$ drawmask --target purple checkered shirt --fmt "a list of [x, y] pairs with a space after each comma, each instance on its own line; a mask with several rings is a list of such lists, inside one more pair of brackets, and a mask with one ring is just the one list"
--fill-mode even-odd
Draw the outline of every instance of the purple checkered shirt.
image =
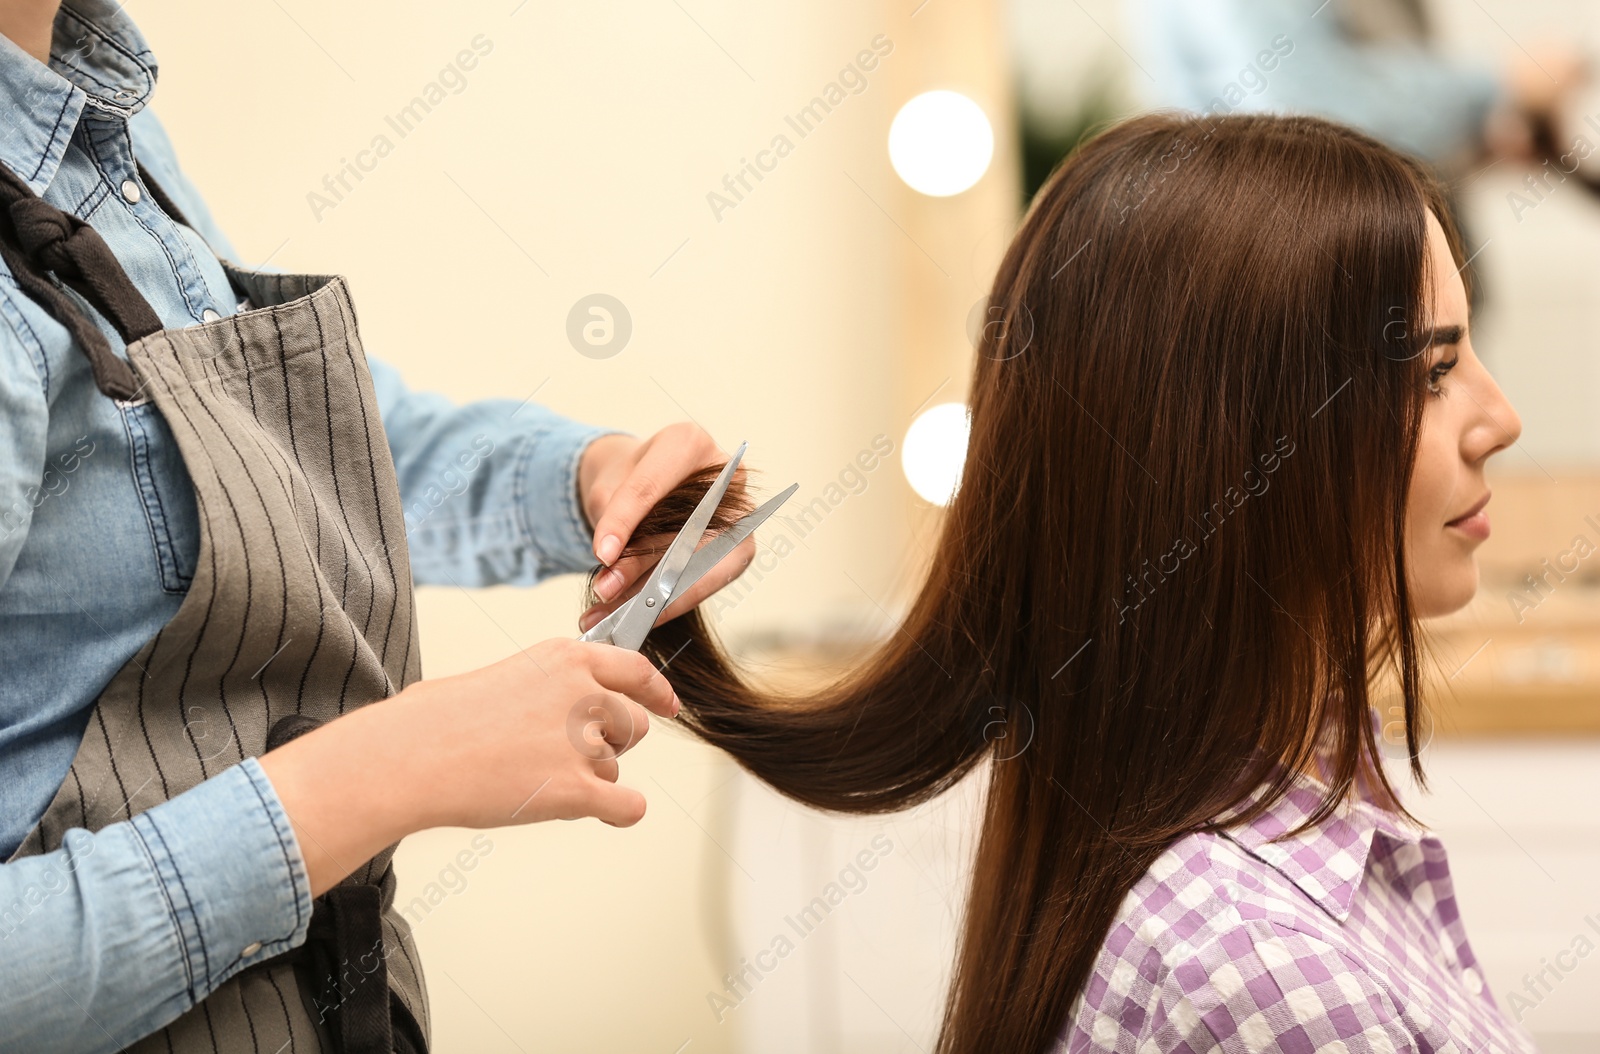
[[1257, 821], [1217, 834], [1193, 833], [1176, 841], [1135, 885], [1122, 904], [1057, 1050], [1073, 1054], [1100, 1050], [1120, 1054], [1282, 1053], [1287, 1054], [1534, 1054], [1534, 1042], [1495, 1002], [1464, 932], [1442, 843], [1364, 798], [1348, 801], [1326, 819], [1292, 839], [1271, 840], [1305, 821], [1321, 798], [1322, 786], [1307, 778]]

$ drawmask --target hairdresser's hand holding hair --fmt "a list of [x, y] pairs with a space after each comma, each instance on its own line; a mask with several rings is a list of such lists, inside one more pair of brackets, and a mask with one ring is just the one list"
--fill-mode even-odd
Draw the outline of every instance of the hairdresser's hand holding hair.
[[[687, 422], [671, 425], [643, 441], [624, 435], [607, 435], [596, 440], [585, 450], [577, 476], [584, 512], [593, 526], [595, 555], [606, 568], [593, 583], [599, 602], [584, 613], [578, 627], [585, 632], [629, 596], [629, 587], [637, 585], [654, 564], [656, 555], [632, 554], [619, 559], [624, 547], [649, 512], [668, 494], [700, 469], [724, 464], [728, 457], [705, 430]], [[753, 535], [738, 545], [720, 564], [666, 608], [667, 621], [694, 607], [741, 574], [756, 553]], [[743, 467], [735, 475], [736, 483], [744, 477]]]

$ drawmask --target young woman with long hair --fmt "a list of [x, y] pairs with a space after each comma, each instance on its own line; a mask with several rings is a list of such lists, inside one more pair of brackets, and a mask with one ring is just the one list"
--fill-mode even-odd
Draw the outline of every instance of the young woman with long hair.
[[[1461, 926], [1442, 847], [1409, 818], [1384, 771], [1373, 715], [1381, 684], [1399, 694], [1415, 779], [1425, 660], [1417, 620], [1461, 608], [1477, 588], [1476, 547], [1487, 535], [1485, 461], [1517, 439], [1521, 423], [1471, 348], [1461, 246], [1439, 188], [1420, 166], [1357, 132], [1314, 118], [1150, 115], [1120, 123], [1080, 147], [1039, 193], [999, 269], [989, 302], [1018, 324], [987, 329], [977, 355], [967, 461], [924, 580], [901, 627], [839, 682], [801, 698], [780, 697], [741, 680], [695, 615], [660, 625], [647, 645], [668, 667], [690, 728], [786, 795], [820, 809], [880, 813], [923, 802], [985, 764], [986, 808], [938, 1050], [945, 1053], [1532, 1050], [1490, 995]], [[1035, 731], [1027, 750], [1001, 761], [986, 735], [996, 708]], [[695, 495], [687, 489], [656, 509], [637, 539], [680, 524]]]

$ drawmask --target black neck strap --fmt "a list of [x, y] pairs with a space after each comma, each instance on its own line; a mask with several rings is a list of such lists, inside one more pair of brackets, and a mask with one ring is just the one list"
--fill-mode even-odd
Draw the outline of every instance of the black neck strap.
[[[110, 322], [127, 345], [163, 329], [159, 316], [135, 286], [100, 234], [85, 221], [44, 201], [21, 178], [0, 163], [0, 255], [23, 291], [67, 329], [88, 359], [98, 390], [113, 399], [133, 399], [140, 390], [131, 365], [112, 350], [103, 333], [48, 275], [52, 272], [62, 283], [79, 293]], [[139, 176], [161, 207], [177, 222], [186, 222], [174, 203], [140, 164]]]

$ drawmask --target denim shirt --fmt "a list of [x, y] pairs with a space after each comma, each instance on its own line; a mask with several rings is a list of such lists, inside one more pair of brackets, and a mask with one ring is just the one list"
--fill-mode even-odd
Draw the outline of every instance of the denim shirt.
[[[22, 293], [10, 272], [0, 265], [0, 861], [16, 849], [65, 778], [99, 691], [179, 608], [199, 551], [193, 490], [173, 439], [154, 405], [119, 405], [96, 390], [85, 358], [62, 326]], [[311, 898], [302, 860], [284, 810], [257, 761], [251, 758], [174, 799], [99, 832], [72, 831], [57, 852], [0, 865], [0, 1050], [111, 1051], [163, 1026], [239, 970], [302, 941]], [[57, 16], [48, 68], [0, 35], [0, 160], [51, 203], [88, 221], [100, 232], [167, 328], [186, 327], [239, 309], [214, 253], [239, 259], [179, 167], [167, 135], [148, 106], [157, 64], [131, 19], [112, 0], [67, 0]], [[525, 584], [594, 564], [574, 485], [577, 463], [586, 444], [605, 432], [511, 398], [456, 407], [437, 395], [410, 392], [392, 368], [369, 360], [404, 504], [415, 581], [450, 585]], [[135, 172], [137, 157], [199, 231], [168, 218]], [[123, 341], [97, 313], [90, 312], [117, 351]]]

